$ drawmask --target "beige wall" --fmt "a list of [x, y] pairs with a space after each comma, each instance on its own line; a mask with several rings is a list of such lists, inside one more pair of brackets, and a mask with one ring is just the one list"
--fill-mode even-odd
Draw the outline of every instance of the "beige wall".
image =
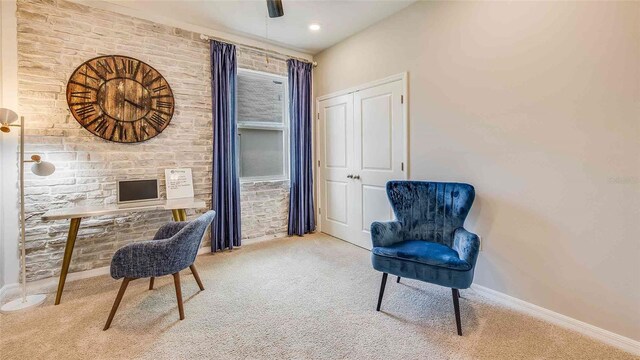
[[[0, 286], [17, 283], [19, 275], [18, 242], [18, 226], [14, 225], [18, 220], [18, 205], [17, 178], [18, 172], [16, 151], [18, 144], [18, 136], [19, 132], [14, 130], [10, 134], [0, 133], [0, 187]], [[1, 0], [0, 6], [0, 107], [16, 110], [18, 102], [17, 95], [17, 69], [18, 65], [17, 56], [16, 17], [16, 0]], [[0, 298], [2, 293], [2, 288], [0, 288]]]
[[640, 340], [640, 34], [640, 3], [420, 2], [319, 54], [314, 81], [317, 96], [408, 70], [410, 83], [410, 170], [412, 179], [468, 182], [475, 185], [478, 197], [466, 226], [482, 235], [484, 242], [474, 282], [636, 340]]

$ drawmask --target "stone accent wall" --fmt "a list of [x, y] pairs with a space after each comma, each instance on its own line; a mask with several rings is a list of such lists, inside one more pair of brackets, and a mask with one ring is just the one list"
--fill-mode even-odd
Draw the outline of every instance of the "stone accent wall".
[[[210, 205], [212, 141], [211, 130], [210, 66], [208, 43], [199, 39], [199, 34], [61, 0], [18, 0], [19, 89], [19, 111], [26, 119], [26, 156], [37, 152], [57, 166], [56, 172], [51, 177], [39, 178], [26, 171], [27, 250], [28, 278], [32, 280], [59, 275], [69, 221], [44, 222], [39, 218], [44, 211], [78, 205], [94, 205], [111, 204], [116, 201], [115, 183], [117, 179], [157, 177], [164, 181], [164, 168], [189, 166], [193, 172], [195, 196]], [[75, 68], [88, 59], [107, 54], [127, 55], [141, 60], [156, 68], [170, 83], [175, 96], [176, 108], [172, 121], [163, 133], [148, 141], [136, 144], [122, 144], [109, 142], [93, 135], [81, 127], [69, 113], [65, 96], [66, 82]], [[71, 265], [71, 272], [108, 266], [114, 251], [126, 243], [149, 239], [160, 225], [171, 220], [170, 212], [132, 212], [119, 217], [107, 216], [85, 219], [81, 225]], [[288, 206], [288, 182], [272, 183], [247, 183], [242, 185], [243, 238], [279, 235], [286, 232], [286, 213]], [[267, 62], [264, 55], [255, 49], [238, 48], [239, 66], [279, 74], [286, 74], [286, 62], [272, 58]], [[199, 214], [190, 210], [189, 219]]]
[[289, 194], [289, 181], [265, 181], [261, 182], [241, 182], [242, 239], [263, 239], [269, 237], [281, 237], [286, 235], [288, 224]]

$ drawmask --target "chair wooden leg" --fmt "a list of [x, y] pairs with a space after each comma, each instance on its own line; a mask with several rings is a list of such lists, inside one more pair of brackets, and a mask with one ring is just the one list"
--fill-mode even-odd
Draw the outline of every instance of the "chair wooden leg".
[[150, 277], [149, 290], [153, 290], [154, 284], [154, 277]]
[[120, 288], [113, 305], [104, 328], [103, 327], [103, 331], [105, 331], [109, 328], [117, 310], [125, 292], [129, 282], [133, 279], [129, 278], [124, 278], [121, 284]]
[[193, 265], [190, 265], [190, 269], [201, 291], [204, 291], [205, 289], [202, 282], [196, 269], [195, 264], [191, 264]]
[[385, 288], [388, 274], [387, 273], [383, 273], [380, 290], [379, 295], [378, 303], [377, 306], [376, 311], [380, 311], [381, 303], [382, 301]]
[[452, 294], [454, 306], [455, 315], [457, 330], [458, 335], [462, 337], [461, 320], [460, 316], [459, 299], [459, 294], [458, 289], [452, 289]]
[[397, 281], [395, 282], [400, 283], [400, 281], [401, 277], [399, 275], [397, 278]]
[[181, 291], [180, 276], [178, 271], [177, 273], [173, 274], [175, 288], [178, 306], [180, 318], [181, 321], [185, 318], [184, 313], [182, 297]]

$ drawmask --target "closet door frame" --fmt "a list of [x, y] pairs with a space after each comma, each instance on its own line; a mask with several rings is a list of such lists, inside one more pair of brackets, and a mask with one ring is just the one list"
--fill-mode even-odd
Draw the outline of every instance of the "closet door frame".
[[[403, 159], [404, 170], [403, 173], [406, 180], [410, 179], [410, 165], [409, 150], [410, 146], [409, 139], [409, 95], [408, 72], [404, 72], [395, 75], [338, 91], [325, 95], [316, 98], [314, 111], [315, 131], [316, 132], [314, 149], [317, 155], [315, 160], [316, 178], [315, 176], [316, 199], [319, 200], [324, 196], [321, 184], [322, 177], [320, 160], [321, 149], [326, 145], [323, 142], [324, 135], [321, 128], [319, 119], [320, 115], [320, 102], [332, 98], [345, 95], [377, 86], [401, 80], [403, 88], [402, 100], [403, 116], [403, 136], [404, 140]], [[323, 229], [322, 218], [321, 214], [324, 209], [321, 208], [321, 201], [316, 201], [317, 209], [316, 213], [317, 225], [317, 231], [322, 233]]]

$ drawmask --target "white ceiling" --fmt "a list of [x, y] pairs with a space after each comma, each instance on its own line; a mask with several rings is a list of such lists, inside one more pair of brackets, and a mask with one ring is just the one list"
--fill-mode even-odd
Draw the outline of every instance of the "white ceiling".
[[[271, 19], [267, 16], [266, 0], [238, 0], [232, 1], [192, 0], [105, 0], [108, 2], [147, 13], [206, 28], [264, 40], [268, 37], [269, 42], [286, 46], [295, 50], [313, 54], [331, 46], [411, 4], [416, 0], [353, 0], [349, 1], [317, 0], [283, 0], [284, 16], [279, 18]], [[321, 25], [321, 31], [313, 32], [308, 29], [310, 23], [317, 23]]]

